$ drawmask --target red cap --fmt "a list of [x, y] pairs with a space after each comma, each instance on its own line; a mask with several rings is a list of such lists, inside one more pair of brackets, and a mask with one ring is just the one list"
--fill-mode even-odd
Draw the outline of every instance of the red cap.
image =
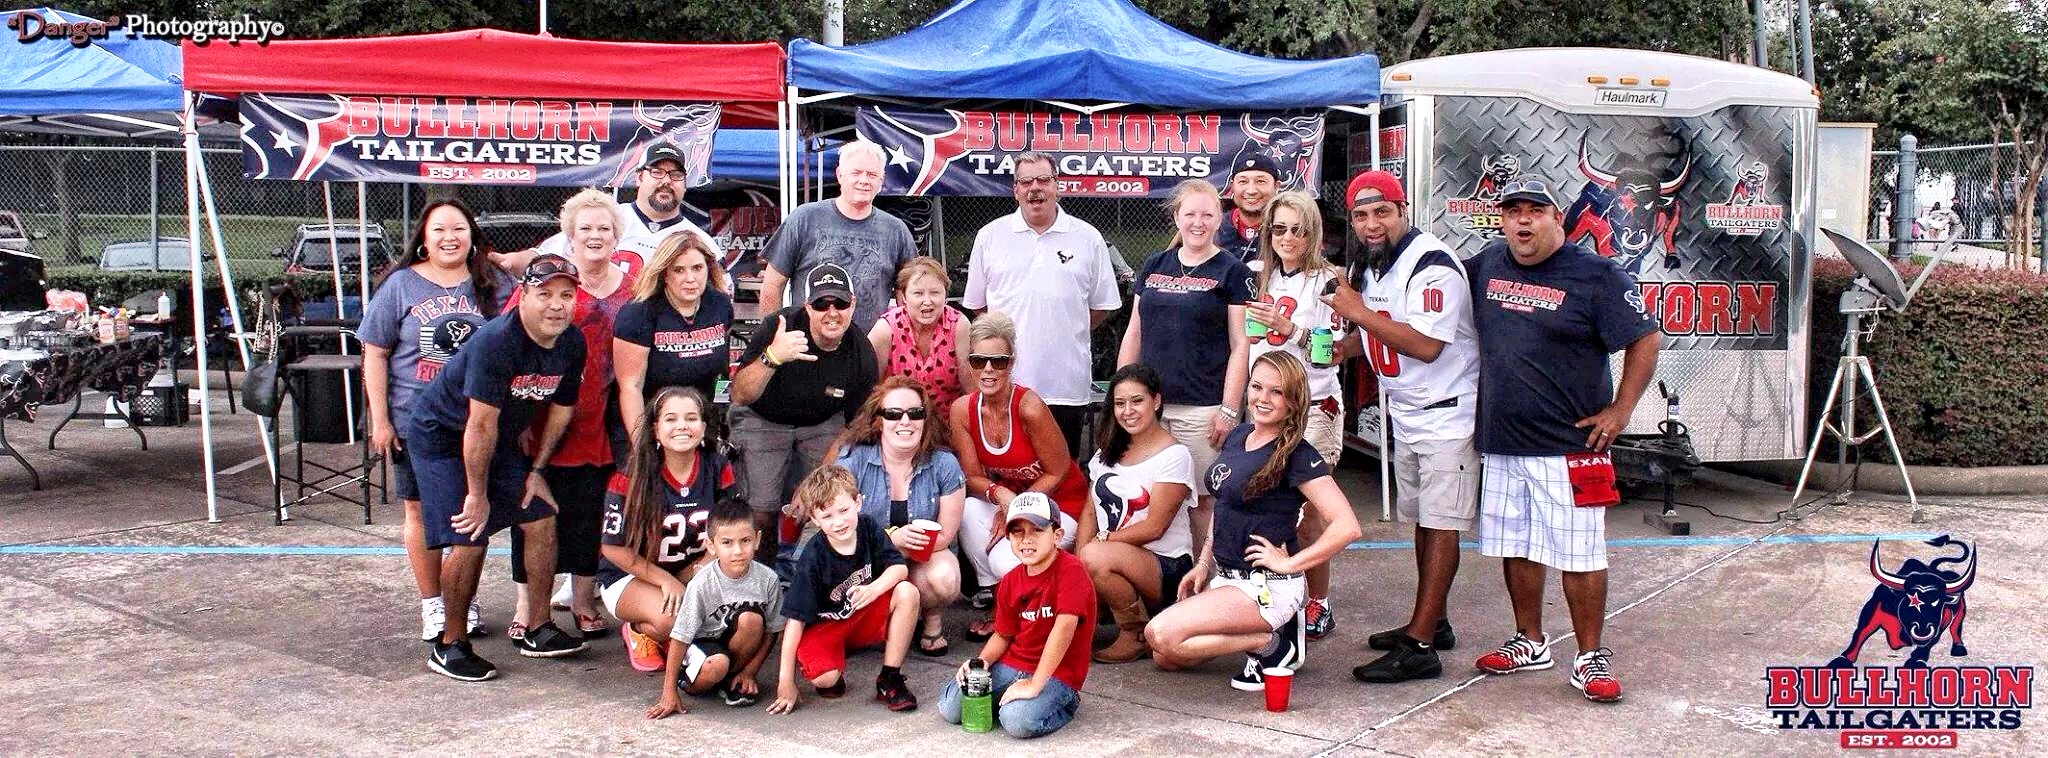
[[1381, 202], [1405, 203], [1406, 199], [1400, 180], [1388, 171], [1370, 170], [1361, 173], [1352, 178], [1346, 189], [1347, 207], [1356, 207], [1362, 204]]

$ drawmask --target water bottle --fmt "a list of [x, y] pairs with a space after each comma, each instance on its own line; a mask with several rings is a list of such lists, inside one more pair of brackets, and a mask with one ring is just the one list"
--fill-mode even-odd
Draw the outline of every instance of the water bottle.
[[965, 731], [971, 733], [984, 733], [992, 731], [995, 725], [993, 705], [993, 677], [982, 658], [970, 659], [962, 690], [961, 723]]
[[173, 302], [167, 290], [160, 292], [156, 302], [156, 314], [163, 319], [169, 319], [173, 312]]
[[1316, 327], [1311, 332], [1309, 338], [1309, 349], [1308, 353], [1310, 362], [1315, 368], [1327, 368], [1334, 364], [1334, 333], [1329, 327]]

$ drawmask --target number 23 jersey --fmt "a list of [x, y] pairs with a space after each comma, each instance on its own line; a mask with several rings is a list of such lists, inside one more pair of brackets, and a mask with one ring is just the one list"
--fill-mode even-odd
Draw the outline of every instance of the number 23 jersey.
[[1365, 335], [1366, 359], [1378, 375], [1385, 390], [1394, 439], [1404, 442], [1464, 439], [1473, 435], [1476, 404], [1478, 351], [1466, 273], [1457, 256], [1436, 236], [1413, 229], [1398, 242], [1392, 263], [1383, 267], [1368, 265], [1361, 273], [1361, 291], [1366, 307], [1445, 344], [1435, 361], [1429, 362], [1401, 354], [1369, 334]]
[[[701, 451], [696, 470], [688, 482], [678, 481], [664, 465], [661, 470], [661, 482], [655, 494], [664, 501], [659, 530], [643, 548], [660, 569], [673, 575], [704, 552], [702, 535], [713, 504], [729, 494], [736, 481], [732, 466], [717, 452]], [[631, 482], [623, 471], [611, 478], [606, 495], [600, 536], [602, 545], [629, 545], [624, 509]], [[601, 558], [597, 574], [599, 586], [607, 586], [629, 575], [627, 571]]]

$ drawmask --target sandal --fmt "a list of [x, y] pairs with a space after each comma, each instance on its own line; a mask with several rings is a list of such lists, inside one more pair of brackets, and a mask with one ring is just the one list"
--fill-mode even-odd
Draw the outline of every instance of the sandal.
[[984, 642], [994, 635], [995, 629], [992, 618], [983, 618], [970, 624], [964, 634], [969, 641]]
[[527, 630], [527, 626], [523, 622], [515, 621], [508, 626], [506, 631], [507, 637], [513, 640], [523, 640]]
[[[921, 631], [917, 639], [916, 649], [921, 655], [937, 658], [946, 656], [950, 648], [942, 627], [939, 631], [927, 633]], [[936, 645], [929, 644], [936, 642]]]
[[575, 621], [580, 632], [587, 638], [595, 638], [609, 631], [609, 627], [604, 621], [601, 615], [595, 614], [587, 615], [580, 613], [574, 613]]

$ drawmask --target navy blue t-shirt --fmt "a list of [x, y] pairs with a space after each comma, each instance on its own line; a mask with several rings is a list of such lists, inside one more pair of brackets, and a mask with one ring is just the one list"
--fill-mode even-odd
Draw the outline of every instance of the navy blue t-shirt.
[[727, 373], [730, 359], [727, 341], [733, 314], [731, 299], [716, 289], [706, 288], [694, 317], [683, 317], [664, 296], [628, 303], [618, 311], [614, 325], [615, 337], [649, 349], [642, 392], [649, 400], [665, 386], [687, 386], [697, 388], [708, 401], [713, 395], [715, 380]]
[[1219, 568], [1247, 571], [1253, 568], [1245, 559], [1244, 551], [1254, 544], [1250, 536], [1258, 535], [1275, 545], [1284, 545], [1290, 554], [1297, 550], [1296, 530], [1306, 500], [1298, 487], [1331, 473], [1329, 465], [1306, 440], [1294, 446], [1281, 483], [1250, 499], [1245, 498], [1246, 485], [1272, 454], [1276, 439], [1253, 451], [1244, 448], [1254, 425], [1242, 424], [1229, 433], [1207, 473], [1206, 482], [1215, 499], [1213, 556]]
[[573, 328], [564, 332], [550, 349], [533, 342], [520, 322], [516, 308], [486, 323], [442, 369], [435, 379], [417, 394], [402, 435], [410, 444], [424, 445], [429, 452], [445, 456], [459, 455], [471, 399], [499, 408], [497, 446], [500, 451], [517, 449], [519, 436], [548, 403], [572, 408], [577, 400], [586, 349], [581, 333]]
[[1224, 213], [1222, 222], [1215, 233], [1215, 242], [1222, 250], [1236, 257], [1249, 267], [1256, 261], [1261, 260], [1259, 249], [1259, 240], [1263, 228], [1254, 228], [1249, 235], [1240, 232], [1235, 222], [1235, 211]]
[[[854, 612], [850, 595], [855, 586], [870, 583], [890, 566], [905, 565], [905, 560], [876, 521], [863, 515], [857, 517], [855, 549], [851, 555], [842, 555], [836, 552], [822, 532], [816, 534], [804, 545], [791, 578], [791, 584], [782, 607], [783, 617], [808, 624], [850, 618]], [[887, 602], [885, 597], [874, 602]]]
[[[701, 451], [689, 482], [678, 481], [665, 465], [658, 469], [663, 481], [656, 491], [664, 496], [665, 504], [658, 539], [642, 548], [650, 553], [642, 556], [652, 561], [663, 571], [675, 575], [706, 551], [703, 539], [713, 504], [730, 496], [736, 477], [731, 464], [717, 451]], [[607, 486], [600, 531], [600, 545], [630, 545], [631, 535], [627, 533], [625, 504], [633, 484], [624, 470], [613, 475]], [[596, 578], [600, 587], [608, 586], [629, 575], [627, 571], [600, 555]]]
[[1134, 294], [1142, 323], [1139, 361], [1160, 371], [1163, 397], [1168, 404], [1211, 405], [1221, 403], [1230, 355], [1230, 338], [1233, 329], [1242, 330], [1243, 324], [1229, 322], [1228, 307], [1244, 304], [1251, 298], [1255, 283], [1251, 271], [1227, 251], [1220, 251], [1198, 266], [1187, 268], [1181, 264], [1177, 247], [1151, 256], [1137, 272]]
[[1495, 241], [1467, 262], [1480, 355], [1476, 445], [1481, 452], [1501, 455], [1550, 456], [1584, 451], [1587, 432], [1572, 425], [1611, 404], [1614, 384], [1608, 356], [1661, 327], [1644, 306], [1635, 278], [1613, 261], [1570, 243], [1539, 264], [1528, 267], [1515, 262], [1504, 241]]

